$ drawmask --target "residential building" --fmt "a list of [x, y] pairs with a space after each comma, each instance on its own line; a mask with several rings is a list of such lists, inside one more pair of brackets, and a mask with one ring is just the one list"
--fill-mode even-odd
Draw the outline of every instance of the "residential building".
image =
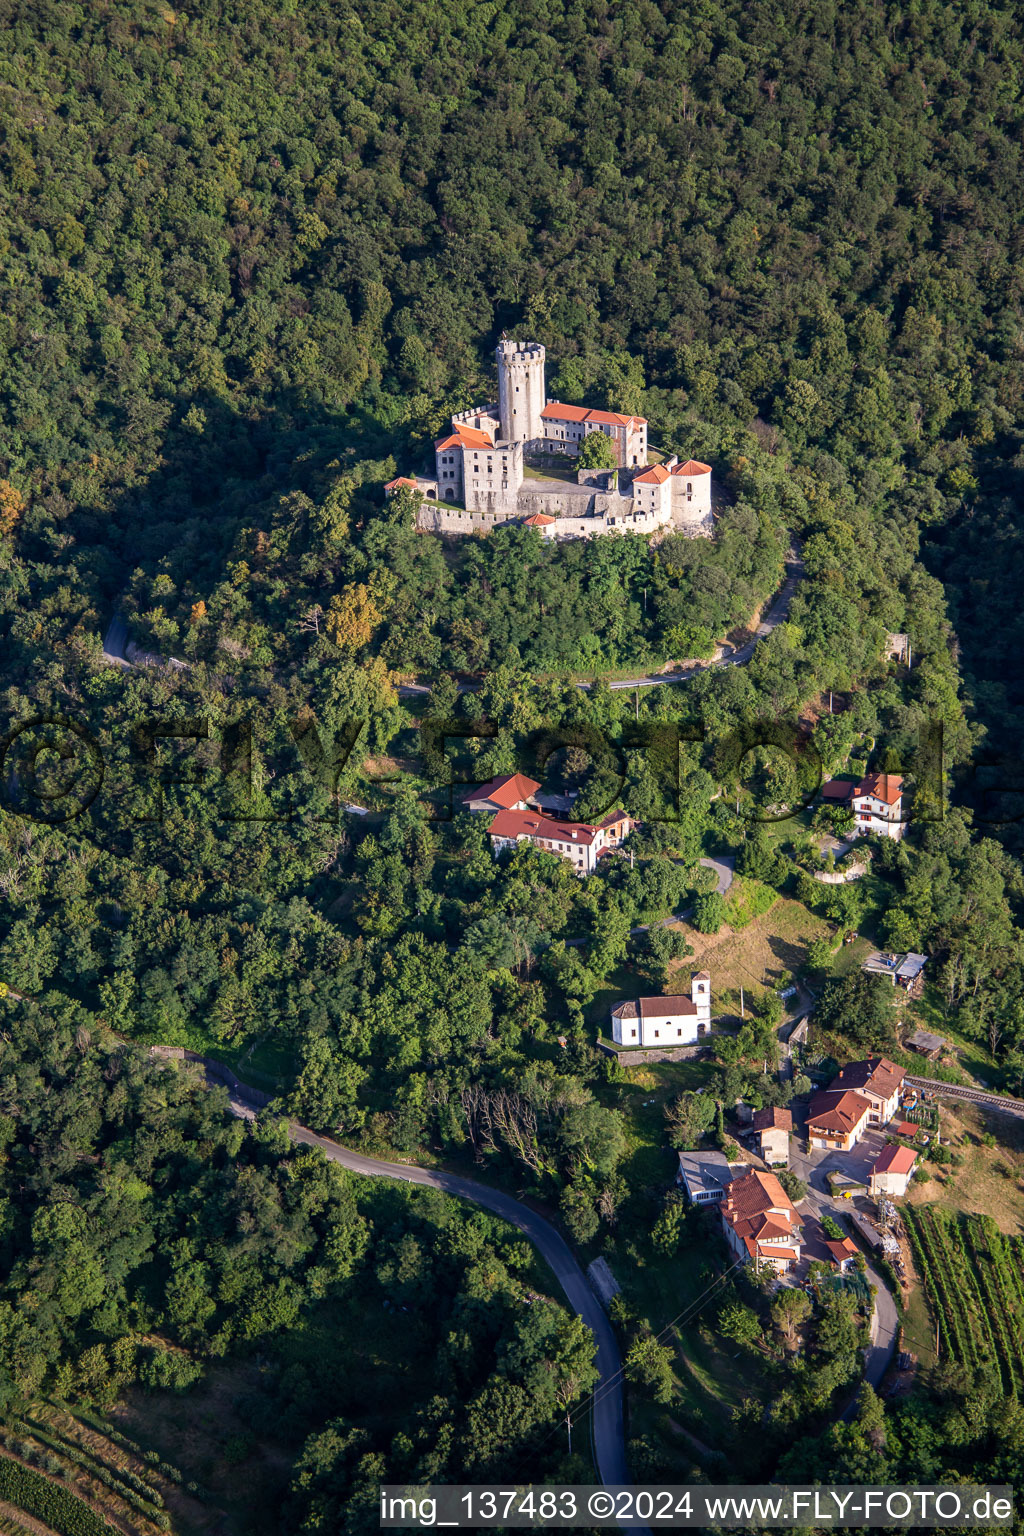
[[715, 1150], [680, 1152], [677, 1183], [683, 1187], [691, 1204], [696, 1205], [709, 1205], [721, 1201], [727, 1186], [744, 1165], [732, 1165], [724, 1153]]
[[[537, 529], [545, 539], [585, 538], [620, 531], [652, 533], [667, 525], [692, 536], [712, 536], [711, 466], [691, 458], [681, 464], [676, 456], [648, 469], [647, 421], [642, 417], [545, 399], [545, 350], [542, 344], [503, 339], [496, 349], [498, 402], [454, 414], [450, 428], [434, 442], [434, 476], [398, 476], [384, 487], [389, 496], [402, 489], [418, 490], [425, 499], [417, 511], [417, 526], [426, 531], [483, 535], [508, 522], [518, 522]], [[587, 437], [596, 431], [608, 438], [614, 451], [614, 470], [578, 470], [576, 484], [561, 478], [525, 478], [525, 456], [577, 459]]]
[[719, 1208], [727, 1240], [732, 1251], [737, 1257], [751, 1261], [758, 1267], [763, 1263], [770, 1263], [783, 1275], [799, 1261], [802, 1247], [801, 1218], [775, 1174], [752, 1170], [733, 1179], [726, 1188]]
[[872, 834], [900, 840], [904, 833], [902, 793], [903, 779], [898, 775], [873, 772], [859, 780], [833, 779], [824, 784], [821, 794], [825, 800], [837, 804], [848, 804], [854, 816], [854, 835]]
[[861, 968], [868, 974], [881, 975], [889, 979], [894, 988], [898, 986], [912, 996], [918, 996], [923, 990], [923, 974], [928, 958], [924, 955], [913, 952], [901, 953], [877, 951], [868, 957]]
[[771, 1107], [755, 1111], [752, 1118], [752, 1127], [758, 1140], [760, 1155], [769, 1166], [789, 1166], [789, 1142], [792, 1129], [792, 1115], [789, 1109]]
[[809, 1145], [813, 1149], [849, 1151], [853, 1148], [869, 1126], [872, 1106], [869, 1100], [856, 1092], [829, 1090], [815, 1094], [810, 1103], [807, 1125]]
[[649, 996], [621, 1002], [613, 1007], [610, 1014], [612, 1039], [615, 1044], [627, 1046], [684, 1045], [694, 1044], [708, 1032], [711, 1021], [711, 984], [709, 972], [702, 971], [692, 975], [689, 993]]
[[871, 1168], [869, 1179], [869, 1190], [873, 1197], [901, 1197], [905, 1195], [913, 1176], [918, 1154], [913, 1148], [904, 1144], [890, 1144], [883, 1149]]
[[852, 1090], [868, 1100], [870, 1105], [869, 1125], [873, 1127], [883, 1126], [891, 1120], [898, 1109], [904, 1080], [906, 1075], [905, 1069], [881, 1056], [873, 1056], [864, 1060], [846, 1064], [829, 1086], [832, 1091]]
[[845, 1236], [840, 1240], [824, 1238], [824, 1247], [828, 1250], [831, 1260], [840, 1273], [846, 1273], [851, 1268], [859, 1250], [854, 1242], [849, 1237]]
[[518, 773], [497, 777], [468, 791], [461, 797], [463, 807], [472, 812], [489, 812], [493, 814], [503, 810], [525, 811], [534, 804], [534, 797], [541, 787], [538, 782]]
[[501, 809], [487, 828], [495, 856], [525, 840], [537, 848], [554, 853], [568, 860], [579, 876], [589, 875], [595, 870], [600, 859], [619, 847], [632, 830], [634, 822], [623, 810], [612, 811], [597, 825], [563, 820], [532, 810]]

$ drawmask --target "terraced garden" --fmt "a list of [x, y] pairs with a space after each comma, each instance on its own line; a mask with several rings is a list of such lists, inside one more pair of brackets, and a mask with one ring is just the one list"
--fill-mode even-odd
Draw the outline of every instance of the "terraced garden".
[[[73, 1412], [61, 1403], [36, 1404], [21, 1420], [0, 1430], [0, 1502], [24, 1515], [24, 1523], [11, 1513], [0, 1516], [0, 1536], [22, 1536], [45, 1529], [61, 1536], [107, 1536], [114, 1530], [134, 1536], [154, 1536], [173, 1527], [166, 1505], [168, 1495], [182, 1483], [182, 1473], [120, 1432], [115, 1426], [83, 1409]], [[188, 1489], [192, 1497], [201, 1497], [201, 1489]]]
[[940, 1337], [940, 1358], [949, 1357], [967, 1365], [998, 1368], [1005, 1394], [1021, 1398], [1024, 1394], [1024, 1239], [1004, 1235], [991, 1218], [979, 1215], [956, 1215], [937, 1205], [903, 1209], [915, 1261]]

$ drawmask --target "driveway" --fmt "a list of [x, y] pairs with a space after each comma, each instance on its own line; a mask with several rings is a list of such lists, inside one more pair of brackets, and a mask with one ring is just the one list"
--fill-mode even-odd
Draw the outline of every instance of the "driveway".
[[[799, 1149], [795, 1138], [791, 1141], [790, 1168], [807, 1187], [808, 1193], [802, 1205], [819, 1218], [830, 1215], [846, 1231], [843, 1215], [849, 1210], [848, 1202], [831, 1197], [827, 1183], [828, 1172], [838, 1171], [866, 1184], [868, 1171], [885, 1143], [884, 1134], [869, 1130], [851, 1152], [813, 1151], [806, 1153]], [[870, 1325], [870, 1342], [865, 1352], [865, 1379], [877, 1390], [892, 1358], [898, 1334], [899, 1322], [895, 1301], [886, 1283], [870, 1258], [866, 1256], [868, 1281], [875, 1287], [875, 1302]], [[855, 1400], [842, 1416], [850, 1418], [855, 1410]]]

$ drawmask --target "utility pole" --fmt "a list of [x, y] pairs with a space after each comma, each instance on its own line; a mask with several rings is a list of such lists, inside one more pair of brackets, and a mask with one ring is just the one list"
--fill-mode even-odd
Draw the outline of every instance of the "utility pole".
[[741, 1018], [745, 1018], [744, 991], [742, 984], [740, 988], [741, 1014]]
[[635, 717], [638, 722], [639, 716], [639, 686], [635, 690]]
[[833, 713], [833, 694], [831, 688], [829, 691], [829, 712], [831, 716]]
[[643, 590], [644, 594], [644, 610], [645, 616], [647, 611], [647, 587], [645, 586]]
[[568, 1446], [569, 1456], [571, 1457], [572, 1453], [571, 1440], [571, 1432], [572, 1424], [570, 1412], [567, 1409], [566, 1420], [568, 1436]]

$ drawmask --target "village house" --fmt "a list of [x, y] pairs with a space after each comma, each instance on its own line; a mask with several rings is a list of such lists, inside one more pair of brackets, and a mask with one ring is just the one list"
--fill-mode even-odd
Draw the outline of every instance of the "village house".
[[849, 1237], [845, 1236], [839, 1240], [828, 1238], [824, 1239], [824, 1247], [828, 1250], [831, 1261], [840, 1274], [846, 1273], [850, 1270], [859, 1251], [855, 1243]]
[[861, 1061], [850, 1063], [843, 1067], [830, 1085], [831, 1091], [852, 1090], [869, 1101], [870, 1106], [869, 1125], [877, 1128], [888, 1123], [898, 1110], [903, 1083], [906, 1075], [905, 1069], [881, 1056], [873, 1056]]
[[872, 1105], [867, 1098], [854, 1091], [829, 1089], [814, 1095], [810, 1104], [807, 1122], [809, 1147], [815, 1150], [851, 1151], [870, 1124]]
[[600, 859], [620, 846], [633, 828], [635, 822], [622, 810], [612, 811], [597, 825], [568, 821], [545, 815], [537, 810], [501, 809], [487, 828], [495, 856], [523, 841], [567, 859], [579, 876], [587, 876], [595, 870]]
[[802, 1246], [800, 1217], [775, 1174], [752, 1170], [735, 1178], [728, 1184], [719, 1207], [726, 1237], [732, 1251], [739, 1258], [753, 1262], [756, 1269], [763, 1263], [771, 1263], [780, 1274], [786, 1274], [800, 1259]]
[[703, 1151], [686, 1151], [678, 1153], [679, 1167], [676, 1181], [686, 1192], [689, 1202], [694, 1205], [707, 1205], [717, 1203], [723, 1199], [725, 1189], [743, 1165], [732, 1165], [725, 1154], [716, 1150]]
[[871, 1168], [869, 1178], [869, 1191], [873, 1197], [904, 1197], [913, 1176], [918, 1153], [911, 1147], [904, 1144], [890, 1144], [883, 1149]]
[[[623, 531], [651, 533], [669, 525], [694, 537], [712, 534], [711, 466], [691, 458], [682, 463], [675, 456], [648, 468], [647, 421], [643, 417], [546, 400], [544, 346], [503, 339], [496, 349], [498, 402], [454, 414], [450, 429], [434, 442], [434, 476], [397, 476], [384, 487], [388, 497], [405, 488], [420, 492], [424, 499], [417, 513], [417, 526], [426, 531], [480, 535], [512, 521], [537, 529], [545, 539], [583, 538]], [[609, 439], [615, 468], [577, 471], [576, 481], [526, 476], [526, 457], [578, 459], [583, 443], [594, 432]]]
[[472, 812], [489, 812], [493, 814], [503, 810], [524, 811], [535, 804], [534, 797], [542, 786], [537, 782], [519, 773], [497, 777], [466, 792], [462, 797], [463, 807]]
[[858, 836], [872, 834], [900, 840], [904, 834], [902, 793], [903, 779], [898, 775], [873, 772], [859, 780], [835, 779], [827, 781], [822, 788], [823, 799], [833, 804], [848, 804], [854, 815], [854, 834]]
[[669, 994], [643, 997], [619, 1003], [610, 1010], [612, 1042], [624, 1046], [685, 1045], [694, 1044], [708, 1032], [711, 1021], [711, 986], [709, 972], [701, 971], [692, 976], [689, 994]]
[[752, 1128], [758, 1140], [760, 1155], [769, 1166], [789, 1166], [789, 1142], [792, 1129], [792, 1115], [790, 1110], [771, 1106], [754, 1112], [752, 1119]]

